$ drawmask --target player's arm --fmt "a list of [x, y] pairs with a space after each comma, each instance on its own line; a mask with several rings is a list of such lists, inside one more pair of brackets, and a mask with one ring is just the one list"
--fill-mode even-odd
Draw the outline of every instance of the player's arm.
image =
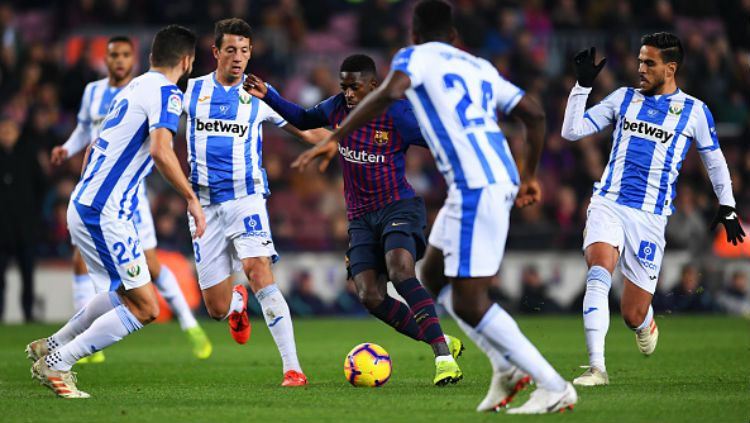
[[295, 126], [289, 123], [281, 127], [285, 131], [291, 135], [309, 144], [313, 144], [314, 145], [323, 140], [327, 138], [332, 132], [324, 128], [319, 128], [304, 130], [304, 131], [299, 129]]
[[411, 85], [410, 77], [404, 72], [397, 70], [391, 72], [377, 89], [368, 95], [364, 99], [329, 137], [301, 155], [292, 163], [292, 167], [296, 167], [302, 170], [316, 157], [322, 156], [319, 170], [323, 171], [334, 156], [336, 151], [333, 146], [356, 129], [378, 116], [384, 113], [393, 102], [403, 97], [406, 91]]
[[260, 78], [255, 75], [249, 74], [243, 84], [243, 88], [252, 95], [262, 100], [286, 120], [300, 130], [306, 130], [325, 127], [331, 125], [326, 115], [317, 107], [306, 109], [284, 98], [272, 87], [268, 85]]
[[90, 93], [92, 86], [88, 85], [84, 91], [77, 117], [77, 125], [73, 132], [63, 145], [54, 147], [51, 153], [50, 161], [54, 165], [60, 165], [66, 160], [87, 147], [93, 140], [91, 140], [91, 120], [89, 103]]
[[593, 81], [606, 63], [606, 59], [602, 59], [598, 65], [594, 63], [596, 49], [592, 47], [578, 53], [574, 59], [574, 66], [577, 82], [570, 93], [565, 111], [561, 134], [564, 139], [575, 141], [597, 132], [604, 128], [608, 123], [606, 105], [600, 103], [586, 112], [586, 103], [592, 88]]
[[151, 140], [150, 153], [155, 165], [164, 178], [169, 182], [182, 197], [186, 199], [188, 210], [195, 220], [196, 229], [193, 237], [199, 237], [203, 235], [206, 226], [205, 219], [201, 206], [197, 198], [183, 172], [178, 159], [173, 151], [172, 144], [173, 134], [169, 129], [161, 127], [152, 130], [150, 136]]
[[86, 168], [87, 163], [88, 163], [91, 152], [92, 145], [90, 144], [86, 147], [82, 164], [81, 173], [81, 178], [82, 178]]
[[727, 241], [734, 245], [744, 242], [745, 233], [741, 225], [735, 209], [736, 205], [732, 190], [732, 183], [727, 163], [719, 145], [713, 118], [710, 111], [704, 104], [701, 110], [697, 111], [698, 120], [694, 136], [699, 154], [705, 167], [720, 205], [716, 215], [710, 227], [713, 231], [720, 222], [724, 225], [727, 236]]
[[544, 143], [546, 123], [546, 118], [544, 110], [538, 102], [526, 95], [525, 94], [511, 112], [511, 116], [522, 121], [526, 128], [528, 148], [526, 150], [526, 156], [521, 171], [521, 182], [515, 202], [517, 207], [525, 207], [541, 201], [541, 188], [536, 178], [536, 173], [540, 159]]

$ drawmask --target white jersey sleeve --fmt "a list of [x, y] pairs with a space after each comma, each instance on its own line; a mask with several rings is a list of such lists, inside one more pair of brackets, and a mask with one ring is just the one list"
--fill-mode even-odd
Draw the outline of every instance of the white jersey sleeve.
[[694, 132], [691, 136], [695, 140], [696, 146], [720, 204], [735, 207], [736, 204], [733, 195], [731, 178], [725, 158], [720, 149], [714, 121], [711, 113], [707, 106], [703, 103], [702, 110], [697, 112], [696, 124], [692, 126]]
[[272, 123], [278, 127], [282, 127], [286, 125], [287, 121], [269, 106], [265, 102], [261, 101], [259, 104], [259, 117], [258, 121], [266, 121]]
[[504, 78], [493, 68], [491, 72], [496, 74], [496, 80], [493, 86], [497, 106], [504, 114], [508, 116], [523, 97], [525, 93], [523, 90]]
[[148, 109], [144, 111], [148, 117], [149, 131], [150, 132], [158, 128], [165, 128], [169, 130], [173, 133], [177, 132], [180, 116], [183, 110], [183, 93], [177, 88], [173, 86], [161, 86], [159, 95], [151, 96], [144, 106]]
[[582, 87], [576, 83], [569, 96], [565, 111], [561, 134], [563, 138], [572, 141], [576, 141], [587, 136], [600, 131], [616, 121], [617, 117], [617, 107], [622, 98], [625, 89], [621, 88], [613, 92], [600, 102], [587, 110], [585, 109], [588, 96], [591, 91], [591, 87]]
[[90, 113], [91, 107], [91, 100], [94, 84], [89, 82], [86, 86], [83, 93], [77, 118], [77, 124], [75, 129], [66, 142], [62, 146], [67, 152], [68, 158], [73, 156], [87, 147], [93, 141], [92, 132], [92, 117]]

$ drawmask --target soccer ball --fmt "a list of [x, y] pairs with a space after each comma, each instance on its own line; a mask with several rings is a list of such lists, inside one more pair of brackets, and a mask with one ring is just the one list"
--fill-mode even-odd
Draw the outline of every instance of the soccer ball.
[[387, 351], [377, 344], [369, 343], [363, 343], [354, 347], [347, 355], [345, 359], [344, 368], [345, 377], [354, 387], [378, 387], [384, 385], [390, 378], [392, 371], [392, 366], [391, 359]]

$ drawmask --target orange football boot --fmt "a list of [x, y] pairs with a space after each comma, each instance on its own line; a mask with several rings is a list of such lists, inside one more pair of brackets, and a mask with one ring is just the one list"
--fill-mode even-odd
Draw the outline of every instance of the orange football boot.
[[239, 292], [243, 299], [243, 308], [241, 312], [233, 312], [229, 314], [228, 321], [231, 335], [236, 342], [240, 344], [245, 344], [250, 337], [251, 327], [247, 313], [247, 304], [248, 294], [246, 288], [242, 285], [235, 285], [232, 292]]

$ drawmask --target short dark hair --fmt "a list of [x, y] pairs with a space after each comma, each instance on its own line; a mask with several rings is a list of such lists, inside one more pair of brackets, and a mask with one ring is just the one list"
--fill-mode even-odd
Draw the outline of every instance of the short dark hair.
[[170, 25], [158, 31], [153, 40], [151, 51], [151, 61], [153, 66], [158, 67], [175, 67], [184, 56], [195, 56], [196, 36], [194, 32], [189, 29], [179, 25]]
[[374, 76], [376, 75], [376, 68], [374, 60], [369, 56], [362, 54], [354, 54], [345, 58], [340, 67], [340, 72], [361, 72], [363, 75], [368, 74]]
[[447, 2], [440, 0], [424, 0], [417, 4], [414, 10], [412, 22], [414, 33], [424, 40], [428, 40], [448, 38], [453, 30], [452, 6]]
[[676, 62], [678, 70], [681, 65], [684, 57], [684, 51], [680, 39], [674, 34], [667, 32], [659, 32], [645, 35], [641, 38], [641, 45], [650, 46], [660, 49], [661, 59], [666, 63], [671, 62]]
[[252, 27], [245, 21], [238, 18], [230, 18], [228, 19], [224, 19], [216, 22], [214, 30], [214, 45], [220, 49], [223, 41], [223, 36], [226, 34], [244, 36], [252, 41]]
[[123, 35], [116, 35], [118, 36], [113, 36], [108, 39], [107, 44], [108, 45], [112, 43], [116, 43], [121, 42], [129, 44], [130, 44], [132, 48], [134, 45], [133, 41], [128, 37]]

